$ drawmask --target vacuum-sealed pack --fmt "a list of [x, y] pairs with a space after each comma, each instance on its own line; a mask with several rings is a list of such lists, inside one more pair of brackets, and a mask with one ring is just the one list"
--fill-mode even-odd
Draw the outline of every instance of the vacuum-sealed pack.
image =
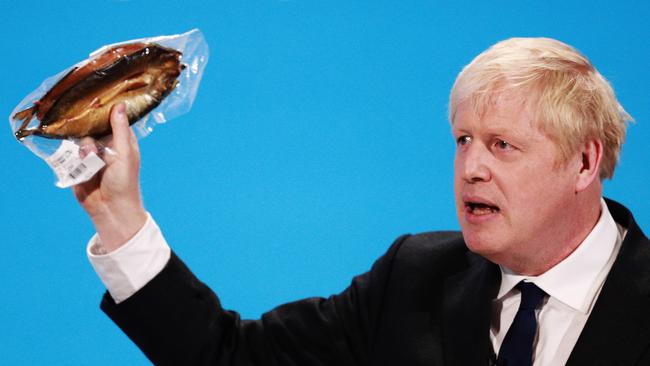
[[91, 178], [105, 165], [101, 157], [94, 153], [80, 154], [81, 140], [94, 139], [99, 147], [105, 146], [104, 141], [111, 136], [110, 111], [115, 104], [124, 103], [129, 121], [138, 139], [147, 136], [156, 126], [189, 111], [195, 98], [209, 54], [208, 47], [202, 34], [197, 28], [179, 35], [161, 36], [127, 41], [104, 46], [91, 53], [89, 58], [47, 79], [15, 107], [9, 118], [12, 131], [17, 139], [52, 168], [57, 178], [56, 186], [63, 188], [84, 182]]

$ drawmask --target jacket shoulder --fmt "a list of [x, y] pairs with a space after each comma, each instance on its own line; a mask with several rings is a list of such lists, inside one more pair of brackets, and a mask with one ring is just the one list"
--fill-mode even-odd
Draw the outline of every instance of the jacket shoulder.
[[461, 233], [457, 231], [438, 231], [434, 232], [426, 232], [408, 236], [403, 241], [396, 255], [396, 264], [402, 264], [410, 266], [442, 266], [446, 267], [460, 264], [466, 262], [469, 251], [464, 241]]
[[386, 283], [384, 300], [385, 309], [389, 309], [394, 312], [399, 310], [418, 311], [431, 310], [440, 305], [440, 296], [447, 280], [455, 275], [465, 271], [483, 259], [477, 255], [469, 251], [460, 232], [447, 231], [428, 232], [402, 237], [391, 250], [392, 256]]
[[408, 236], [403, 239], [400, 246], [396, 250], [392, 265], [392, 272], [391, 277], [401, 283], [419, 283], [424, 282], [428, 283], [442, 281], [446, 278], [467, 269], [477, 260], [477, 255], [469, 251], [460, 232], [452, 231], [440, 231], [438, 232], [426, 232]]

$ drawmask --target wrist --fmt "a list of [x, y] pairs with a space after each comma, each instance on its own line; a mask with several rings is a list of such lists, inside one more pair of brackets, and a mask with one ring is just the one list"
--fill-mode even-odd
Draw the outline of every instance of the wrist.
[[136, 235], [145, 224], [148, 216], [144, 208], [140, 205], [131, 205], [119, 207], [119, 205], [112, 205], [112, 207], [103, 207], [90, 217], [94, 225], [103, 247], [109, 252], [116, 250], [127, 242]]

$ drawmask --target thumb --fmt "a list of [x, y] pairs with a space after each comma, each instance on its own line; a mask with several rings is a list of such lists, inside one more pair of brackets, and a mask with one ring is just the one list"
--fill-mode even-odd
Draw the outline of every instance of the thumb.
[[130, 147], [130, 138], [131, 133], [128, 118], [126, 114], [126, 105], [122, 102], [112, 107], [110, 116], [110, 120], [113, 136], [113, 145], [119, 155], [128, 154]]

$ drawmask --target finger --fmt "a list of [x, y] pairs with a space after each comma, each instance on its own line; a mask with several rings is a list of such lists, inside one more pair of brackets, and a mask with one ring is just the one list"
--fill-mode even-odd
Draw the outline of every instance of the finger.
[[112, 165], [118, 158], [118, 154], [115, 148], [114, 143], [114, 138], [113, 134], [109, 134], [111, 135], [105, 136], [98, 140], [95, 140], [95, 148], [98, 150], [97, 154], [106, 164], [108, 166]]
[[87, 199], [90, 194], [98, 189], [101, 181], [101, 178], [103, 174], [103, 170], [94, 175], [90, 180], [77, 184], [72, 186], [72, 190], [77, 200], [83, 205], [85, 204]]
[[112, 107], [110, 117], [110, 121], [113, 134], [113, 145], [118, 154], [128, 154], [130, 149], [130, 130], [128, 118], [126, 114], [126, 107], [124, 103], [120, 103]]
[[79, 141], [80, 150], [79, 151], [79, 155], [81, 159], [85, 158], [87, 156], [92, 153], [98, 154], [98, 149], [96, 143], [94, 139], [90, 137], [85, 137]]
[[139, 153], [139, 149], [138, 142], [137, 138], [133, 129], [130, 129], [130, 140], [131, 148], [135, 153]]
[[72, 188], [73, 193], [78, 202], [82, 203], [81, 204], [85, 203], [86, 200], [89, 194], [89, 193], [92, 189], [89, 187], [88, 182], [84, 182], [76, 185], [73, 185]]

